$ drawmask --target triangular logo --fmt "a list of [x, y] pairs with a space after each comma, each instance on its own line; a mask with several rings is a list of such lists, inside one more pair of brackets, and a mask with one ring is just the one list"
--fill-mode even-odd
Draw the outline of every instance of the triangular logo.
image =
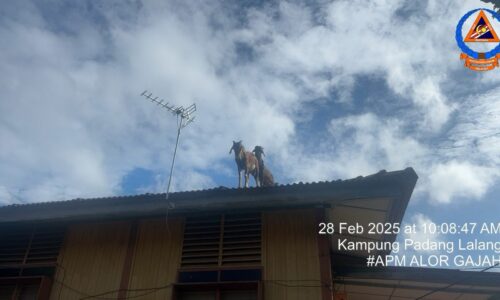
[[481, 9], [477, 17], [465, 38], [463, 42], [500, 42], [500, 40], [497, 35], [495, 31], [491, 25], [486, 15]]

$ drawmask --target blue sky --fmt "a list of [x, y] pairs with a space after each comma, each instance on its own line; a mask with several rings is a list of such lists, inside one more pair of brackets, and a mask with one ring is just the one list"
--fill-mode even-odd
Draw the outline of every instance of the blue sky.
[[53, 201], [76, 198], [164, 191], [175, 137], [175, 119], [138, 96], [145, 89], [178, 105], [198, 104], [197, 121], [183, 131], [173, 184], [175, 191], [237, 185], [234, 157], [228, 154], [232, 140], [242, 140], [247, 149], [261, 144], [266, 150], [266, 162], [279, 183], [343, 179], [372, 174], [382, 169], [397, 170], [412, 166], [420, 177], [405, 218], [409, 221], [498, 221], [500, 184], [500, 70], [480, 74], [464, 69], [454, 37], [455, 26], [462, 14], [477, 7], [493, 8], [493, 4], [472, 0], [462, 1], [322, 0], [318, 1], [247, 1], [238, 5], [230, 1], [12, 1], [3, 4], [0, 10], [0, 169], [0, 204]]

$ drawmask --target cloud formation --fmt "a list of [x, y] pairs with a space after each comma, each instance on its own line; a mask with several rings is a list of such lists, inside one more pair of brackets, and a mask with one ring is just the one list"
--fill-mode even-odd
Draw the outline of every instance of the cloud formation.
[[[231, 140], [242, 139], [248, 149], [259, 143], [265, 147], [269, 166], [275, 171], [278, 182], [326, 180], [364, 175], [383, 169], [415, 167], [421, 178], [418, 190], [431, 201], [449, 203], [458, 198], [480, 199], [490, 187], [498, 182], [498, 135], [498, 100], [499, 90], [462, 92], [455, 85], [467, 76], [459, 61], [453, 35], [435, 35], [439, 31], [453, 32], [456, 20], [466, 11], [477, 6], [477, 1], [340, 1], [305, 3], [290, 1], [238, 6], [225, 2], [206, 4], [195, 2], [161, 1], [82, 2], [71, 6], [55, 2], [10, 2], [1, 16], [0, 38], [9, 42], [0, 47], [0, 137], [0, 203], [49, 201], [80, 197], [103, 196], [122, 193], [122, 179], [137, 168], [152, 170], [158, 180], [137, 191], [159, 191], [163, 188], [173, 148], [175, 120], [138, 96], [145, 88], [178, 105], [198, 104], [197, 121], [183, 132], [172, 190], [188, 190], [235, 183], [232, 157], [227, 155]], [[472, 74], [472, 82], [486, 82], [493, 87], [500, 80]], [[484, 138], [469, 143], [479, 131]], [[372, 83], [367, 90], [362, 80]]]

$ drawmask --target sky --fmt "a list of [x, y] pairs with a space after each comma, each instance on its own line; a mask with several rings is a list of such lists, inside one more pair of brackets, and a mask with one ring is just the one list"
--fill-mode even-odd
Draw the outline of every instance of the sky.
[[236, 164], [229, 152], [233, 140], [241, 140], [249, 151], [257, 144], [265, 147], [265, 161], [279, 184], [342, 179], [413, 167], [420, 176], [404, 219], [409, 222], [431, 220], [435, 222], [498, 221], [500, 182], [500, 69], [479, 73], [464, 68], [455, 39], [455, 28], [461, 16], [472, 9], [480, 7], [493, 9], [494, 5], [476, 0], [457, 1], [453, 0], [397, 1], [392, 0], [244, 1], [21, 1], [2, 2], [0, 15], [0, 205], [157, 192], [164, 192], [175, 141], [175, 118], [139, 95], [146, 90], [177, 105], [197, 104], [196, 120], [182, 131], [171, 191], [237, 186]]

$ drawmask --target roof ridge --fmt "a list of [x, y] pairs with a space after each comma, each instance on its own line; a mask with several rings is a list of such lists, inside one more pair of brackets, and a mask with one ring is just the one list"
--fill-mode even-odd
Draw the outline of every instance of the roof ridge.
[[[413, 168], [409, 167], [403, 170], [392, 171], [388, 172], [384, 169], [381, 170], [376, 173], [364, 176], [358, 176], [354, 178], [318, 181], [306, 182], [301, 181], [284, 184], [278, 184], [274, 186], [266, 187], [255, 187], [241, 188], [220, 186], [206, 189], [202, 189], [183, 191], [179, 191], [170, 193], [170, 196], [180, 196], [190, 194], [205, 193], [209, 193], [217, 191], [246, 191], [269, 190], [280, 188], [321, 185], [355, 182], [359, 180], [377, 178], [386, 175], [395, 174], [399, 172], [412, 172], [416, 174]], [[147, 193], [128, 195], [114, 195], [106, 197], [99, 197], [81, 198], [81, 197], [70, 199], [49, 201], [12, 204], [0, 206], [0, 210], [11, 207], [33, 206], [42, 205], [47, 205], [59, 203], [63, 204], [67, 203], [71, 203], [97, 201], [107, 201], [121, 199], [143, 198], [150, 197], [162, 197], [167, 193], [151, 193]]]

